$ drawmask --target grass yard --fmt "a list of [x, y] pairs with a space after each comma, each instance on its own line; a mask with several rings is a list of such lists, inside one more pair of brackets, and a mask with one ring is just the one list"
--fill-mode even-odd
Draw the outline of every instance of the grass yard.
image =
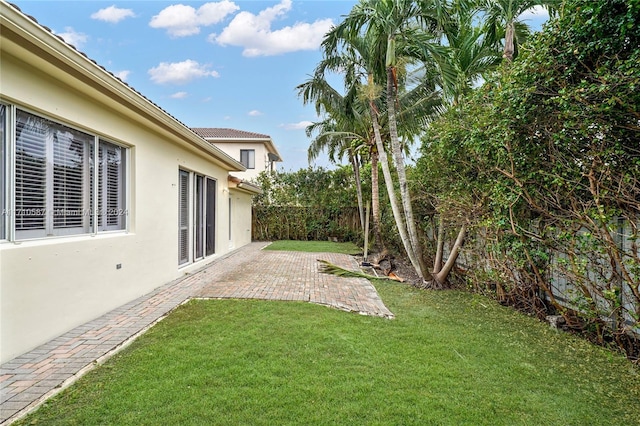
[[283, 250], [290, 251], [313, 252], [323, 252], [340, 253], [352, 255], [362, 254], [363, 250], [354, 244], [349, 242], [310, 241], [301, 241], [284, 240], [280, 241], [275, 241], [265, 248], [265, 250]]
[[386, 305], [397, 315], [394, 320], [357, 315], [307, 303], [240, 300], [197, 300], [182, 306], [123, 351], [95, 369], [18, 424], [143, 425], [487, 425], [640, 425], [640, 371], [622, 356], [569, 335], [553, 331], [549, 327], [477, 295], [451, 291], [423, 291], [401, 284], [382, 281], [374, 283]]

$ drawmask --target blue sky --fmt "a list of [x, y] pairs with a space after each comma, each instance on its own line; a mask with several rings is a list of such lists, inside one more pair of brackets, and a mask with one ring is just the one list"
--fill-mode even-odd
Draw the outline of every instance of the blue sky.
[[[323, 36], [332, 24], [338, 23], [357, 2], [353, 0], [277, 1], [229, 0], [205, 1], [54, 1], [12, 0], [18, 7], [121, 79], [189, 127], [226, 127], [271, 135], [284, 160], [282, 170], [297, 170], [308, 166], [306, 149], [310, 143], [303, 129], [317, 118], [313, 106], [303, 106], [294, 88], [307, 79], [320, 59], [319, 46]], [[326, 166], [328, 160], [323, 155], [314, 165]]]

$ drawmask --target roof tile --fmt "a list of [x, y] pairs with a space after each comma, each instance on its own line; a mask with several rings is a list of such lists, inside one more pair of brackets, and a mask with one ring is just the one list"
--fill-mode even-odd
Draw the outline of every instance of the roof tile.
[[192, 128], [192, 130], [202, 138], [209, 138], [234, 139], [270, 139], [269, 135], [233, 129], [227, 128]]

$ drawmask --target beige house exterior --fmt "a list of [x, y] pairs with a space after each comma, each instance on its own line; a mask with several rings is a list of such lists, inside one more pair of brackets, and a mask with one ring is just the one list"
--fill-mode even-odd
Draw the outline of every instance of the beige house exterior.
[[192, 130], [233, 158], [239, 161], [245, 166], [246, 170], [239, 173], [234, 173], [234, 175], [248, 181], [254, 180], [262, 171], [275, 171], [278, 162], [282, 162], [282, 158], [270, 136], [263, 134], [227, 128], [193, 128]]
[[246, 171], [239, 161], [206, 141], [169, 114], [4, 0], [0, 0], [0, 235], [0, 362], [5, 362], [189, 272], [251, 241], [251, 198], [261, 189], [229, 174]]

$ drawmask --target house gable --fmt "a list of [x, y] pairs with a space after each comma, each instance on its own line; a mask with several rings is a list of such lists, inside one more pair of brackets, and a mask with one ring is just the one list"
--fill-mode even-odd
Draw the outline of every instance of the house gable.
[[275, 163], [282, 162], [282, 158], [269, 135], [228, 128], [191, 128], [194, 132], [207, 141], [242, 163], [247, 169], [242, 173], [236, 174], [246, 179], [253, 179], [262, 171], [275, 170]]

